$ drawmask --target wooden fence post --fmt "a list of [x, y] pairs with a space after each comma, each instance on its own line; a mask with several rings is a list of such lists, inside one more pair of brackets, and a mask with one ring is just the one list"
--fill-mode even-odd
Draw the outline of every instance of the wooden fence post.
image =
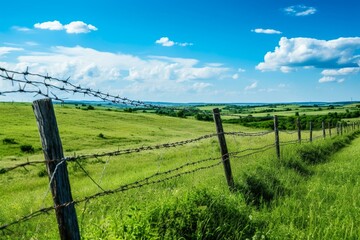
[[298, 142], [301, 143], [301, 125], [300, 118], [297, 118], [297, 124], [298, 138]]
[[323, 122], [322, 120], [322, 128], [323, 136], [324, 140], [326, 137], [325, 124], [324, 120]]
[[279, 137], [278, 122], [278, 118], [275, 114], [274, 117], [274, 125], [275, 141], [275, 145], [277, 158], [280, 159], [280, 144]]
[[222, 158], [222, 160], [225, 172], [227, 183], [231, 191], [234, 190], [234, 182], [231, 169], [230, 160], [229, 156], [225, 137], [224, 133], [221, 119], [220, 115], [220, 111], [218, 108], [214, 108], [216, 109], [213, 109], [213, 113], [214, 121], [215, 123], [219, 141]]
[[332, 128], [331, 123], [329, 120], [328, 125], [329, 135], [330, 139], [332, 136], [332, 133], [331, 126]]
[[310, 120], [310, 142], [312, 142], [313, 138], [313, 131], [312, 127], [312, 123]]
[[[52, 193], [60, 237], [63, 240], [67, 239], [74, 240], [80, 239], [80, 235], [76, 213], [72, 197], [67, 168], [67, 163], [63, 161], [64, 157], [61, 140], [59, 134], [55, 115], [51, 99], [42, 99], [33, 102], [33, 109], [36, 119], [39, 131], [46, 164], [46, 166], [50, 182], [51, 191]], [[65, 206], [56, 207], [66, 203], [70, 203]]]

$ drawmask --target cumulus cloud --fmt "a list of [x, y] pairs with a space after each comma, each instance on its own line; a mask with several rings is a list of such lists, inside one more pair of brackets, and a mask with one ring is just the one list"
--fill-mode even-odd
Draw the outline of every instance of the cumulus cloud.
[[350, 68], [332, 69], [326, 69], [321, 72], [321, 73], [323, 76], [320, 80], [319, 78], [319, 83], [334, 82], [341, 83], [345, 81], [345, 78], [337, 79], [337, 77], [342, 76], [346, 76], [352, 74], [358, 74], [356, 73], [360, 72], [360, 68], [359, 67], [357, 68]]
[[174, 96], [196, 92], [203, 93], [212, 87], [212, 81], [225, 79], [235, 71], [222, 65], [214, 66], [203, 63], [196, 59], [186, 58], [173, 58], [162, 56], [153, 56], [141, 57], [127, 54], [98, 51], [94, 49], [81, 47], [82, 46], [70, 47], [57, 46], [46, 52], [29, 53], [18, 55], [16, 62], [10, 63], [0, 62], [0, 66], [14, 70], [23, 71], [28, 67], [30, 72], [54, 76], [60, 78], [65, 78], [70, 77], [70, 81], [75, 84], [116, 94], [141, 99], [146, 96], [147, 100], [152, 95], [155, 99], [166, 95], [169, 100]]
[[259, 28], [251, 30], [252, 32], [266, 34], [282, 34], [282, 32], [277, 30], [271, 29], [266, 29]]
[[158, 41], [157, 39], [155, 43], [158, 44], [159, 44], [166, 47], [170, 47], [175, 45], [175, 42], [170, 40], [168, 37], [161, 37]]
[[290, 15], [295, 16], [306, 16], [315, 14], [317, 10], [313, 7], [309, 7], [304, 5], [294, 5], [296, 6], [291, 6], [284, 9], [284, 12]]
[[89, 32], [98, 30], [96, 27], [90, 24], [87, 24], [81, 21], [74, 21], [64, 25], [58, 21], [56, 20], [54, 21], [50, 21], [41, 23], [37, 23], [33, 26], [38, 29], [48, 30], [57, 31], [65, 30], [66, 32], [70, 34], [89, 33]]
[[66, 30], [66, 32], [71, 34], [88, 33], [91, 31], [97, 31], [98, 29], [94, 26], [90, 24], [87, 24], [81, 21], [74, 21], [68, 24], [64, 25], [64, 27]]
[[194, 44], [192, 43], [183, 42], [185, 43], [177, 42], [175, 42], [171, 40], [167, 37], [161, 37], [161, 38], [155, 41], [155, 43], [165, 47], [171, 47], [175, 45], [181, 46], [182, 47], [191, 46]]
[[255, 68], [262, 71], [273, 71], [280, 70], [284, 72], [288, 72], [297, 67], [333, 69], [348, 68], [359, 68], [360, 57], [357, 53], [360, 49], [360, 37], [346, 38], [341, 38], [327, 41], [310, 38], [293, 38], [289, 39], [285, 37], [282, 37], [279, 42], [279, 46], [277, 46], [273, 52], [268, 52], [264, 57], [264, 62], [259, 63]]
[[47, 21], [49, 22], [38, 23], [34, 24], [34, 27], [38, 29], [49, 30], [57, 31], [59, 30], [63, 30], [64, 28], [64, 27], [59, 21], [55, 20], [56, 21]]
[[253, 82], [253, 83], [245, 87], [245, 91], [251, 90], [257, 88], [257, 86], [258, 82]]

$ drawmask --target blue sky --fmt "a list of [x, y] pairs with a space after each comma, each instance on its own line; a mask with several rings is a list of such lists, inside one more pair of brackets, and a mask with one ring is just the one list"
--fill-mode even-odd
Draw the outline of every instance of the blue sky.
[[[271, 102], [360, 100], [360, 31], [358, 25], [359, 20], [360, 2], [356, 0], [301, 0], [261, 0], [247, 1], [225, 0], [176, 0], [170, 1], [160, 0], [74, 1], [63, 0], [53, 3], [49, 1], [8, 1], [2, 4], [2, 13], [0, 19], [0, 66], [11, 70], [24, 71], [28, 66], [30, 72], [50, 75], [59, 78], [70, 78], [72, 82], [87, 87], [134, 99], [153, 101], [192, 102]], [[32, 96], [10, 94], [0, 100], [33, 100]], [[15, 88], [5, 81], [0, 80], [0, 89], [7, 90]], [[81, 96], [66, 96], [70, 98], [81, 98]]]

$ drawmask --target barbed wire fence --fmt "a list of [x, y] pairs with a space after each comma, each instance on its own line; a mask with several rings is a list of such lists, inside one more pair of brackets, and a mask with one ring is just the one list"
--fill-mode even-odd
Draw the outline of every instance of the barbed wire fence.
[[[236, 159], [241, 159], [273, 149], [277, 147], [300, 143], [301, 139], [279, 142], [258, 147], [247, 148], [237, 151], [227, 152], [219, 157], [208, 158], [194, 161], [190, 161], [179, 166], [165, 171], [159, 171], [147, 177], [108, 190], [102, 187], [100, 183], [94, 179], [86, 169], [82, 165], [82, 160], [97, 159], [104, 157], [111, 157], [161, 149], [173, 148], [221, 136], [246, 137], [261, 137], [278, 132], [277, 126], [274, 126], [274, 130], [258, 132], [225, 132], [223, 131], [205, 135], [195, 138], [169, 143], [160, 144], [151, 146], [144, 146], [94, 154], [89, 154], [45, 160], [29, 161], [0, 169], [0, 174], [8, 173], [17, 169], [40, 164], [54, 163], [54, 170], [49, 176], [49, 188], [45, 194], [45, 198], [52, 186], [61, 167], [66, 165], [67, 162], [74, 162], [81, 170], [100, 191], [94, 194], [75, 200], [68, 201], [49, 207], [43, 207], [29, 214], [23, 216], [9, 223], [4, 224], [0, 226], [0, 230], [4, 231], [7, 230], [11, 231], [9, 227], [20, 223], [25, 222], [54, 210], [57, 212], [62, 209], [82, 203], [87, 203], [94, 199], [134, 189], [138, 189], [151, 185], [160, 184], [180, 177], [216, 167], [226, 163], [230, 164], [230, 157]], [[30, 73], [27, 68], [25, 72], [12, 71], [0, 67], [0, 77], [6, 81], [10, 81], [14, 89], [12, 90], [0, 91], [0, 96], [4, 96], [8, 94], [21, 93], [34, 94], [34, 96], [41, 96], [54, 101], [65, 101], [57, 92], [69, 94], [81, 94], [117, 104], [121, 104], [154, 109], [168, 109], [176, 111], [185, 110], [193, 111], [193, 109], [160, 106], [145, 102], [126, 98], [97, 91], [72, 84], [69, 78], [64, 80], [44, 75]], [[326, 137], [325, 135], [303, 140], [304, 142]], [[298, 129], [298, 131], [290, 132], [284, 131], [283, 133], [292, 135], [302, 130]], [[338, 135], [343, 132], [338, 127], [337, 131]], [[227, 114], [227, 116], [239, 117], [239, 115], [235, 115]], [[210, 112], [202, 111], [205, 114], [211, 114]]]

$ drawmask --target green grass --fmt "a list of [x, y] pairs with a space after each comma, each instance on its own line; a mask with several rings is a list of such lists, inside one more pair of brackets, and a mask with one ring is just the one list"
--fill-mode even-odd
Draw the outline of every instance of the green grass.
[[[321, 239], [321, 234], [337, 239], [351, 239], [359, 233], [359, 228], [353, 221], [357, 215], [351, 211], [351, 206], [336, 206], [352, 200], [352, 207], [357, 207], [358, 171], [345, 161], [356, 163], [360, 141], [356, 139], [350, 147], [344, 148], [351, 143], [352, 137], [344, 136], [298, 145], [289, 145], [281, 149], [281, 161], [277, 160], [274, 149], [243, 158], [230, 158], [236, 187], [234, 192], [229, 192], [221, 165], [161, 183], [102, 197], [77, 205], [76, 209], [83, 239], [263, 239]], [[215, 132], [213, 123], [141, 113], [126, 113], [97, 108], [90, 111], [79, 110], [70, 105], [63, 107], [56, 105], [55, 110], [66, 157], [75, 154], [96, 153], [145, 145], [151, 145], [182, 140]], [[212, 138], [180, 147], [84, 161], [80, 163], [104, 189], [113, 189], [121, 185], [142, 179], [155, 173], [175, 168], [187, 163], [206, 158], [220, 156], [217, 138]], [[42, 207], [52, 205], [51, 194], [47, 194], [48, 179], [44, 174], [44, 166], [38, 165], [0, 175], [0, 192], [2, 204], [0, 208], [0, 225], [10, 222]], [[0, 168], [12, 166], [25, 161], [42, 159], [36, 124], [30, 104], [20, 104], [0, 103], [1, 118], [0, 139], [13, 139], [18, 144], [5, 144], [0, 140]], [[9, 239], [58, 239], [55, 216], [52, 212], [23, 223], [12, 226], [0, 238]], [[79, 199], [101, 191], [79, 168], [75, 163], [68, 163], [73, 199]], [[274, 143], [273, 133], [260, 137], [246, 137], [226, 136], [230, 153]], [[260, 131], [228, 124], [224, 126], [225, 131]], [[19, 146], [30, 143], [36, 149], [34, 154], [22, 153]], [[281, 132], [280, 141], [296, 140], [297, 135]], [[335, 189], [343, 184], [347, 185], [337, 193]], [[308, 132], [303, 131], [302, 138], [308, 138]], [[314, 137], [321, 136], [322, 132], [316, 131]], [[216, 160], [199, 166], [208, 166]], [[192, 170], [193, 166], [180, 171]], [[340, 176], [332, 175], [333, 170]], [[338, 154], [331, 156], [340, 149]]]
[[360, 139], [356, 139], [351, 146], [347, 147], [330, 157], [326, 152], [330, 151], [331, 146], [333, 150], [349, 143], [350, 139], [338, 140], [335, 144], [328, 144], [321, 148], [323, 153], [318, 156], [314, 156], [313, 160], [317, 160], [321, 157], [320, 162], [324, 162], [327, 154], [327, 160], [323, 164], [312, 166], [313, 176], [306, 181], [302, 181], [293, 188], [290, 196], [280, 199], [269, 208], [261, 210], [260, 214], [267, 218], [269, 223], [267, 230], [268, 237], [271, 239], [358, 239], [360, 232], [360, 228], [357, 222], [360, 216], [358, 194], [360, 190], [359, 179], [360, 173], [358, 170], [360, 166], [359, 157], [360, 151], [359, 147], [360, 143]]

